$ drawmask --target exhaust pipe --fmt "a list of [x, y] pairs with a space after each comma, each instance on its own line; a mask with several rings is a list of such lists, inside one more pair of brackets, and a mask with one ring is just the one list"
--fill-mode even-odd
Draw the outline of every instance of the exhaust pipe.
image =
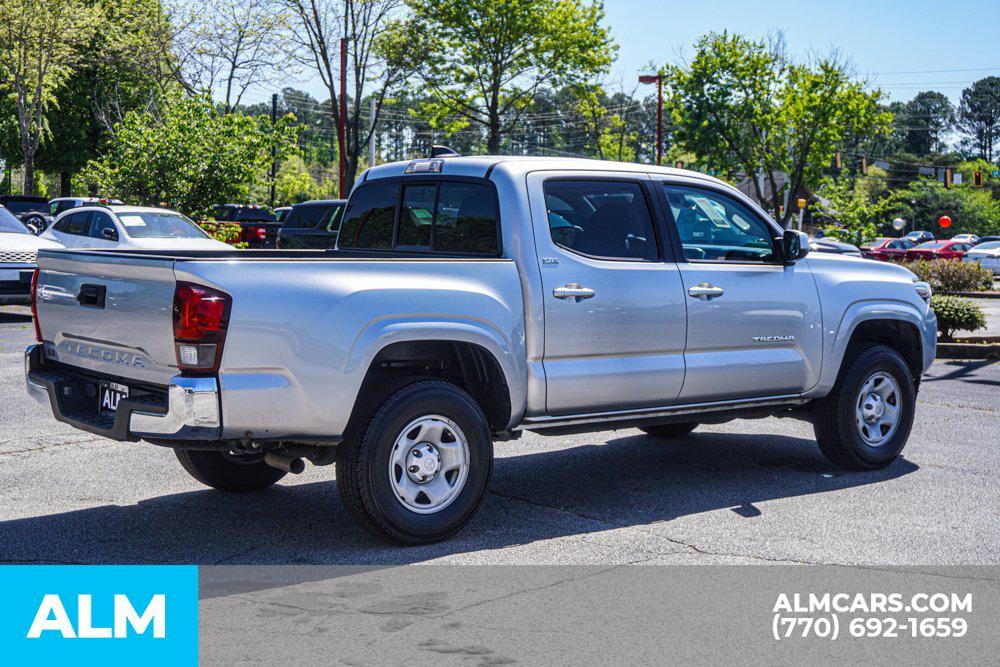
[[305, 468], [305, 462], [300, 458], [274, 452], [268, 452], [264, 457], [265, 463], [274, 468], [293, 474], [299, 474], [303, 472]]

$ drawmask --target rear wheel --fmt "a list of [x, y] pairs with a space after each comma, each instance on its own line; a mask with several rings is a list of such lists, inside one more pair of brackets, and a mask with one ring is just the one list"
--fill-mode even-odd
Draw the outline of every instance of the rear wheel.
[[815, 409], [814, 429], [821, 451], [828, 460], [841, 467], [857, 470], [881, 468], [892, 462], [903, 449], [911, 430], [915, 408], [915, 391], [913, 378], [905, 361], [897, 351], [886, 346], [873, 344], [857, 354], [842, 373], [838, 383], [827, 397], [818, 402]]
[[674, 438], [686, 435], [692, 432], [700, 424], [697, 422], [682, 422], [680, 423], [675, 423], [640, 427], [640, 430], [654, 437], [661, 438]]
[[344, 503], [363, 526], [376, 535], [409, 544], [427, 543], [443, 539], [455, 533], [472, 517], [480, 502], [492, 471], [493, 451], [488, 423], [478, 404], [462, 389], [443, 381], [427, 380], [413, 383], [393, 393], [356, 434], [347, 437], [338, 447], [336, 470], [339, 490]]
[[197, 450], [175, 449], [175, 453], [182, 466], [190, 475], [203, 484], [223, 491], [242, 492], [262, 490], [274, 484], [284, 477], [286, 473], [270, 466], [265, 463], [263, 454], [236, 455], [216, 450]]

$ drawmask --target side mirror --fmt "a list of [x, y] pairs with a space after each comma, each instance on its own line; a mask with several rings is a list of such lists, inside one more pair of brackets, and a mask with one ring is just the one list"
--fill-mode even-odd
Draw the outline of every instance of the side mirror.
[[801, 231], [793, 230], [787, 230], [783, 232], [782, 241], [782, 248], [785, 262], [794, 262], [804, 257], [809, 253], [810, 247], [808, 236]]
[[104, 239], [111, 241], [118, 241], [118, 235], [115, 230], [111, 228], [106, 227], [101, 229], [101, 234]]

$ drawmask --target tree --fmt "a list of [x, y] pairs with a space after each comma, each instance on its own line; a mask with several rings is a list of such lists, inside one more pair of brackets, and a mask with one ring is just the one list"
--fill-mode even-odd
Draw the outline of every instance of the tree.
[[263, 118], [219, 113], [209, 99], [185, 98], [173, 93], [162, 102], [157, 113], [131, 111], [115, 129], [115, 140], [109, 144], [107, 152], [87, 166], [82, 176], [99, 187], [101, 193], [136, 204], [164, 205], [195, 217], [208, 213], [213, 205], [245, 200], [254, 188], [264, 180], [270, 166], [272, 148], [277, 149], [279, 160], [294, 152], [295, 130], [291, 116], [279, 119], [272, 131], [269, 120]]
[[206, 95], [221, 94], [223, 107], [226, 113], [232, 112], [241, 102], [248, 89], [268, 85], [285, 78], [293, 64], [293, 55], [289, 49], [291, 13], [275, 0], [211, 0], [193, 10], [193, 19], [186, 21], [178, 39], [179, 47], [186, 52], [183, 58], [187, 83], [192, 90]]
[[838, 181], [829, 178], [824, 181], [818, 208], [821, 216], [831, 219], [836, 225], [837, 236], [847, 242], [857, 246], [873, 241], [879, 233], [879, 228], [888, 221], [887, 214], [892, 202], [890, 197], [880, 197], [877, 193], [873, 196], [870, 188], [854, 187], [845, 178]]
[[[914, 181], [905, 189], [896, 191], [888, 218], [898, 216], [907, 220], [913, 230], [928, 230], [936, 235], [944, 233], [948, 236], [963, 233], [973, 233], [981, 236], [1000, 234], [1000, 202], [986, 189], [974, 189], [965, 184], [947, 189], [937, 183], [922, 181]], [[952, 225], [945, 231], [940, 228], [938, 221], [943, 214], [952, 218]]]
[[[339, 127], [340, 115], [339, 77], [340, 73], [340, 38], [347, 39], [347, 56], [349, 73], [349, 93], [346, 101], [345, 136], [336, 138], [339, 150], [345, 157], [344, 181], [339, 186], [345, 195], [353, 186], [361, 159], [372, 139], [372, 128], [377, 125], [387, 94], [402, 83], [409, 74], [412, 58], [406, 52], [410, 47], [400, 26], [400, 14], [404, 0], [284, 0], [297, 18], [298, 29], [293, 31], [306, 63], [316, 71], [329, 94], [330, 104], [328, 108], [335, 127]], [[368, 116], [372, 97], [375, 101], [374, 118]]]
[[940, 92], [932, 91], [919, 92], [899, 110], [894, 117], [894, 131], [902, 135], [902, 150], [919, 155], [924, 155], [935, 152], [942, 152], [947, 149], [945, 138], [955, 124], [955, 110], [949, 99]]
[[968, 144], [974, 154], [990, 162], [994, 160], [994, 148], [1000, 139], [1000, 77], [990, 76], [977, 81], [963, 91], [958, 111], [958, 126], [965, 136]]
[[435, 125], [451, 116], [455, 119], [445, 129], [453, 131], [471, 125], [485, 127], [488, 152], [499, 153], [502, 135], [517, 126], [520, 116], [530, 105], [533, 95], [544, 86], [556, 87], [586, 81], [609, 67], [614, 49], [610, 35], [601, 24], [604, 14], [602, 2], [586, 4], [578, 0], [408, 0], [414, 16], [410, 34], [423, 59], [418, 73], [432, 99], [423, 108]]
[[[779, 217], [785, 191], [796, 193], [803, 186], [815, 189], [840, 142], [848, 135], [887, 134], [892, 115], [878, 108], [880, 92], [866, 92], [860, 83], [851, 81], [845, 68], [833, 58], [822, 59], [811, 65], [790, 63], [780, 42], [770, 44], [724, 33], [710, 33], [699, 40], [695, 56], [689, 66], [668, 68], [670, 110], [678, 148], [696, 154], [707, 168], [734, 176], [742, 170], [750, 179], [758, 199], [786, 226], [794, 211], [789, 205]], [[759, 173], [770, 182], [770, 200], [766, 202], [760, 178], [753, 176]], [[776, 176], [780, 172], [788, 173], [787, 185], [779, 188]]]
[[3, 0], [0, 4], [0, 85], [12, 95], [16, 106], [20, 147], [24, 166], [24, 193], [33, 194], [35, 190], [35, 156], [46, 131], [45, 114], [53, 103], [55, 92], [81, 62], [83, 55], [81, 47], [87, 43], [97, 26], [101, 13], [97, 6], [89, 6], [80, 0]]

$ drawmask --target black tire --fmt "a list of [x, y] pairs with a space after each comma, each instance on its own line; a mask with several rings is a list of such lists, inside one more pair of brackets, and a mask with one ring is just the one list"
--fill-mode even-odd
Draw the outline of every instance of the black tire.
[[660, 438], [672, 438], [681, 437], [690, 433], [699, 426], [699, 422], [683, 422], [679, 423], [672, 423], [668, 424], [645, 426], [639, 428], [650, 436]]
[[245, 492], [262, 490], [276, 483], [285, 476], [285, 472], [267, 465], [264, 461], [263, 455], [254, 455], [234, 456], [224, 452], [212, 450], [174, 449], [175, 453], [182, 466], [193, 478], [206, 485], [219, 490], [230, 492]]
[[[873, 344], [865, 348], [855, 351], [847, 358], [836, 385], [828, 396], [818, 401], [814, 409], [814, 430], [821, 452], [833, 465], [852, 470], [870, 470], [885, 467], [897, 457], [907, 442], [913, 423], [916, 396], [914, 380], [905, 360], [896, 350], [884, 345]], [[895, 380], [899, 389], [896, 407], [899, 412], [895, 433], [883, 444], [874, 448], [865, 441], [857, 424], [856, 412], [862, 397], [860, 393], [868, 379], [880, 372], [888, 374]]]
[[[395, 391], [338, 446], [336, 474], [340, 495], [347, 508], [365, 529], [377, 536], [406, 544], [426, 544], [444, 539], [454, 534], [473, 516], [480, 503], [492, 473], [493, 449], [488, 422], [481, 408], [469, 394], [452, 384], [436, 380], [420, 380]], [[389, 477], [390, 461], [395, 443], [405, 427], [420, 418], [429, 415], [440, 415], [454, 422], [463, 433], [468, 447], [468, 472], [464, 483], [449, 504], [432, 513], [417, 513], [408, 508], [396, 495]]]

